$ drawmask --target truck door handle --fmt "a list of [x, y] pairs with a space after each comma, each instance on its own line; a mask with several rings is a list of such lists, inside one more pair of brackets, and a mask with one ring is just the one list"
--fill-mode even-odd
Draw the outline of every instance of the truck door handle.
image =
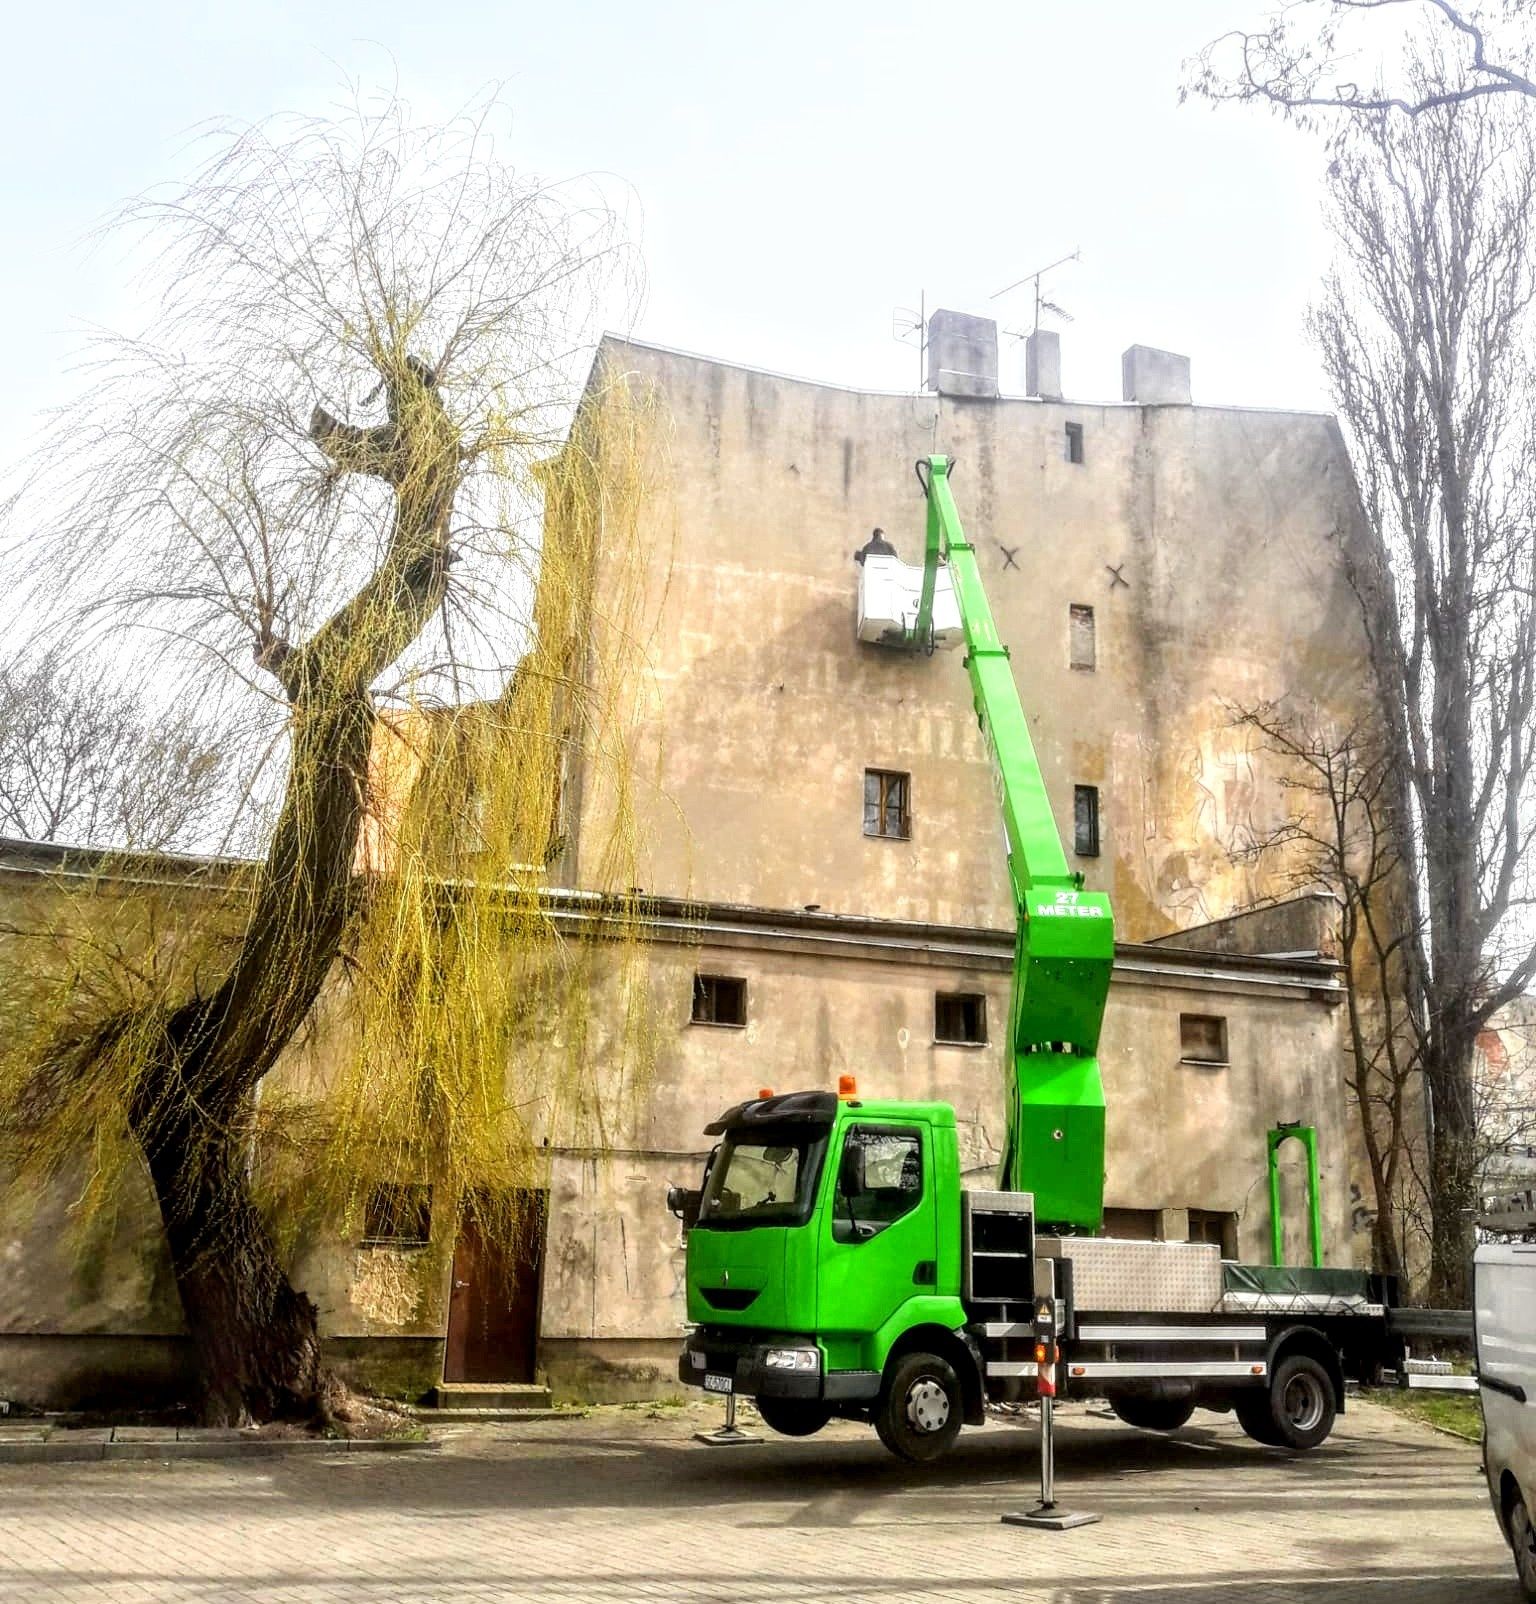
[[929, 1286], [936, 1285], [936, 1261], [920, 1261], [914, 1268], [912, 1279], [915, 1285]]

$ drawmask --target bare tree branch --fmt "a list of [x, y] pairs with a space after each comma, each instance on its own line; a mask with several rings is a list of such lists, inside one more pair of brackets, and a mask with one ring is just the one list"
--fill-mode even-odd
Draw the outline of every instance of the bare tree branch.
[[[1286, 0], [1252, 30], [1233, 29], [1210, 43], [1187, 65], [1183, 93], [1212, 100], [1264, 103], [1304, 122], [1323, 114], [1361, 115], [1395, 113], [1414, 118], [1436, 110], [1504, 95], [1536, 96], [1530, 61], [1530, 42], [1522, 24], [1526, 7], [1517, 0], [1494, 6], [1492, 37], [1483, 9], [1477, 11], [1442, 0]], [[1402, 63], [1404, 32], [1444, 50], [1453, 74], [1434, 83], [1415, 82]]]

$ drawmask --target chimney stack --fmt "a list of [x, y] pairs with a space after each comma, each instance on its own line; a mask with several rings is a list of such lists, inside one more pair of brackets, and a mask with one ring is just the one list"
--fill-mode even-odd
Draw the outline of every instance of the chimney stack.
[[942, 309], [932, 313], [927, 324], [927, 388], [941, 395], [994, 398], [999, 395], [997, 326], [994, 320]]
[[1025, 338], [1025, 395], [1046, 400], [1062, 400], [1060, 341], [1059, 334], [1054, 331], [1038, 329]]
[[1172, 352], [1135, 344], [1122, 355], [1123, 401], [1149, 405], [1172, 404], [1190, 404], [1191, 397], [1190, 358]]

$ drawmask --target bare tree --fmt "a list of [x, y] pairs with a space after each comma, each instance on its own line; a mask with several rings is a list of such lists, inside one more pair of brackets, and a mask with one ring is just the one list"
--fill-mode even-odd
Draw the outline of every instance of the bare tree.
[[[329, 1144], [285, 1151], [300, 1191], [319, 1192], [382, 1158], [421, 1165], [449, 1198], [473, 1199], [487, 1166], [527, 1163], [527, 1117], [504, 1088], [507, 1022], [551, 964], [516, 959], [542, 929], [533, 892], [500, 884], [496, 907], [434, 885], [397, 840], [388, 877], [358, 876], [364, 820], [392, 806], [371, 763], [381, 703], [409, 710], [462, 687], [485, 691], [482, 794], [500, 799], [501, 817], [480, 824], [501, 866], [518, 861], [517, 835], [552, 798], [563, 744], [580, 743], [602, 713], [579, 646], [599, 528], [608, 564], [623, 566], [627, 511], [617, 490], [593, 509], [580, 432], [569, 433], [581, 353], [628, 253], [617, 219], [596, 197], [523, 178], [496, 150], [497, 107], [424, 131], [393, 101], [321, 121], [280, 120], [228, 135], [191, 183], [133, 206], [127, 220], [147, 241], [158, 313], [147, 335], [105, 344], [90, 392], [60, 426], [31, 494], [21, 566], [32, 607], [152, 673], [161, 703], [200, 707], [221, 696], [242, 752], [267, 752], [272, 821], [260, 862], [234, 880], [212, 914], [161, 921], [111, 983], [81, 986], [78, 965], [5, 1000], [18, 1019], [0, 1083], [26, 1163], [46, 1164], [120, 1119], [149, 1175], [202, 1377], [204, 1418], [220, 1422], [323, 1412], [338, 1395], [322, 1364], [314, 1304], [292, 1286], [252, 1185], [259, 1088], [304, 1029], [324, 988], [344, 974], [368, 1054], [329, 1090], [347, 1103]], [[563, 510], [541, 545], [536, 524], [544, 500]], [[240, 794], [265, 806], [261, 774], [249, 773]]]
[[1411, 903], [1411, 874], [1400, 853], [1405, 836], [1397, 816], [1402, 788], [1377, 721], [1342, 729], [1305, 710], [1277, 703], [1235, 710], [1237, 723], [1252, 730], [1282, 765], [1282, 782], [1293, 803], [1279, 825], [1239, 842], [1239, 858], [1273, 858], [1284, 866], [1278, 871], [1293, 892], [1325, 887], [1338, 900], [1340, 957], [1344, 969], [1349, 1028], [1347, 1083], [1356, 1105], [1373, 1190], [1372, 1242], [1375, 1268], [1407, 1281], [1407, 1233], [1419, 1222], [1415, 1095], [1421, 1052], [1420, 1015], [1406, 1002], [1418, 994], [1410, 972], [1418, 957], [1417, 926]]
[[[1406, 967], [1430, 1111], [1429, 1191], [1433, 1213], [1432, 1294], [1456, 1302], [1465, 1300], [1476, 1198], [1477, 1140], [1473, 1056], [1477, 1036], [1492, 1014], [1536, 977], [1530, 915], [1536, 696], [1536, 396], [1529, 365], [1536, 272], [1530, 253], [1536, 162], [1523, 103], [1486, 97], [1433, 109], [1412, 120], [1379, 113], [1349, 129], [1330, 169], [1330, 216], [1339, 254], [1311, 323], [1352, 448], [1370, 541], [1346, 554], [1365, 615], [1391, 757], [1405, 791], [1399, 816], [1417, 897], [1415, 960]], [[1460, 79], [1432, 52], [1411, 65], [1410, 83], [1421, 98]]]
[[0, 662], [0, 831], [37, 841], [152, 851], [207, 845], [230, 764], [216, 731], [202, 720], [199, 709], [158, 708], [120, 682], [109, 663], [68, 659], [56, 650]]
[[[1411, 117], [1463, 102], [1504, 95], [1536, 96], [1523, 0], [1503, 0], [1492, 6], [1469, 7], [1444, 0], [1285, 0], [1251, 30], [1230, 30], [1211, 43], [1188, 65], [1184, 93], [1217, 100], [1264, 103], [1302, 121], [1339, 112], [1355, 114], [1390, 111]], [[1428, 40], [1454, 64], [1454, 77], [1428, 82], [1413, 77], [1413, 39]]]

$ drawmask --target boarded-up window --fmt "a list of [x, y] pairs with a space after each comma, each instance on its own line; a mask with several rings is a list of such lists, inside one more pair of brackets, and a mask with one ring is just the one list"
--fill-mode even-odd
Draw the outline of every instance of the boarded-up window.
[[981, 1044], [987, 1042], [986, 1011], [986, 999], [984, 994], [939, 992], [935, 996], [935, 1013], [934, 1036], [937, 1042], [961, 1044]]
[[371, 1187], [366, 1200], [363, 1236], [365, 1242], [402, 1246], [423, 1246], [429, 1242], [431, 1231], [431, 1189], [429, 1185], [378, 1183]]
[[909, 773], [866, 769], [864, 783], [864, 835], [895, 839], [908, 839], [911, 833], [910, 799], [911, 785]]
[[1103, 1232], [1105, 1236], [1126, 1240], [1152, 1241], [1157, 1238], [1160, 1211], [1153, 1209], [1105, 1208], [1103, 1219]]
[[1079, 423], [1066, 423], [1065, 428], [1064, 455], [1069, 463], [1080, 465], [1084, 462], [1084, 438], [1083, 425]]
[[1074, 603], [1070, 608], [1069, 641], [1069, 665], [1074, 670], [1092, 671], [1096, 670], [1096, 643], [1094, 607]]
[[1216, 1245], [1224, 1258], [1237, 1258], [1237, 1215], [1231, 1212], [1189, 1208], [1189, 1241]]
[[1181, 1060], [1187, 1063], [1211, 1065], [1226, 1065], [1229, 1061], [1226, 1017], [1180, 1013]]
[[691, 1023], [741, 1028], [746, 1025], [746, 982], [744, 978], [699, 973], [694, 976]]
[[1074, 789], [1074, 852], [1080, 856], [1098, 856], [1100, 851], [1099, 795], [1097, 787], [1078, 784]]

